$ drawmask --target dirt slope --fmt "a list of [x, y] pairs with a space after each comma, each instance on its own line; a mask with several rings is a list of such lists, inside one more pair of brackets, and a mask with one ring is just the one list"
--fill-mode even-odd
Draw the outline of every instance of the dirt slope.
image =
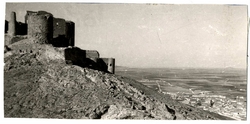
[[222, 116], [185, 105], [173, 100], [168, 96], [157, 92], [133, 80], [123, 77], [73, 65], [66, 65], [64, 61], [63, 48], [55, 48], [50, 45], [33, 44], [26, 39], [8, 46], [10, 50], [4, 54], [4, 60], [5, 64], [4, 69], [4, 116], [7, 117], [34, 118], [57, 118], [92, 119], [171, 119], [230, 119]]

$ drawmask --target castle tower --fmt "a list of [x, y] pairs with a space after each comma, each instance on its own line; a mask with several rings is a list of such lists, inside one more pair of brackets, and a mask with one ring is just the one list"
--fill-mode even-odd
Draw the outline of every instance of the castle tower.
[[35, 12], [27, 11], [27, 15], [28, 31], [28, 38], [32, 40], [36, 43], [47, 43], [47, 44], [51, 42], [53, 38], [53, 15], [49, 13], [43, 11]]
[[11, 12], [10, 20], [8, 24], [8, 34], [11, 36], [15, 36], [16, 34], [16, 13], [15, 12]]

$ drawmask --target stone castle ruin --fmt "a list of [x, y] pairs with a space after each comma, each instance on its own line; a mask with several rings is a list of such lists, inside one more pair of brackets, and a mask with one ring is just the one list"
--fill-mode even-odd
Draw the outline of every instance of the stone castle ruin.
[[[82, 67], [86, 67], [114, 74], [115, 72], [115, 58], [100, 58], [99, 52], [95, 50], [83, 50], [74, 46], [75, 44], [75, 23], [71, 21], [67, 21], [61, 18], [55, 18], [52, 14], [45, 11], [41, 11], [35, 12], [31, 11], [27, 11], [25, 18], [25, 23], [19, 22], [16, 21], [16, 13], [11, 11], [11, 16], [9, 21], [5, 21], [5, 34], [10, 39], [5, 40], [5, 46], [9, 45], [13, 43], [18, 40], [13, 40], [21, 37], [27, 38], [35, 43], [44, 44], [51, 44], [55, 47], [65, 47], [64, 53], [65, 59], [66, 64], [70, 64], [77, 65]], [[24, 49], [20, 51], [25, 51]]]

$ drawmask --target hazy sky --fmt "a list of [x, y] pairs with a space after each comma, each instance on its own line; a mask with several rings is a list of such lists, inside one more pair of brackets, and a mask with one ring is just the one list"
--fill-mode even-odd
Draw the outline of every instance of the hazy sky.
[[151, 4], [82, 4], [66, 3], [62, 4], [58, 3], [17, 3], [6, 3], [6, 20], [9, 20], [10, 11], [15, 11], [17, 15], [17, 20], [24, 22], [24, 16], [27, 10], [35, 11], [44, 10], [52, 13], [55, 17], [62, 18], [75, 22], [75, 45], [83, 49], [90, 50], [98, 50], [101, 57], [112, 57], [116, 59], [116, 65], [132, 67], [213, 67], [218, 68], [231, 67], [242, 68], [246, 67], [247, 43], [247, 6], [212, 5], [175, 5], [159, 4], [155, 5]]

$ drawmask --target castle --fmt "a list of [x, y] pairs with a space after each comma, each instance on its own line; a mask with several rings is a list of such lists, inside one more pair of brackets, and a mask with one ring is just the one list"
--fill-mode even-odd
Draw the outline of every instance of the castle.
[[[115, 72], [115, 58], [100, 58], [99, 52], [95, 50], [83, 50], [79, 48], [75, 47], [75, 23], [71, 21], [67, 21], [61, 18], [55, 18], [52, 14], [45, 11], [39, 11], [35, 12], [31, 11], [27, 11], [24, 23], [16, 21], [16, 13], [11, 11], [11, 16], [9, 21], [5, 21], [5, 33], [12, 39], [19, 35], [27, 36], [29, 39], [35, 43], [46, 44], [51, 44], [55, 47], [65, 47], [64, 53], [65, 59], [66, 64], [70, 64], [77, 65], [82, 67], [86, 67], [114, 74]], [[5, 45], [9, 45], [13, 43], [13, 40], [6, 40]]]

